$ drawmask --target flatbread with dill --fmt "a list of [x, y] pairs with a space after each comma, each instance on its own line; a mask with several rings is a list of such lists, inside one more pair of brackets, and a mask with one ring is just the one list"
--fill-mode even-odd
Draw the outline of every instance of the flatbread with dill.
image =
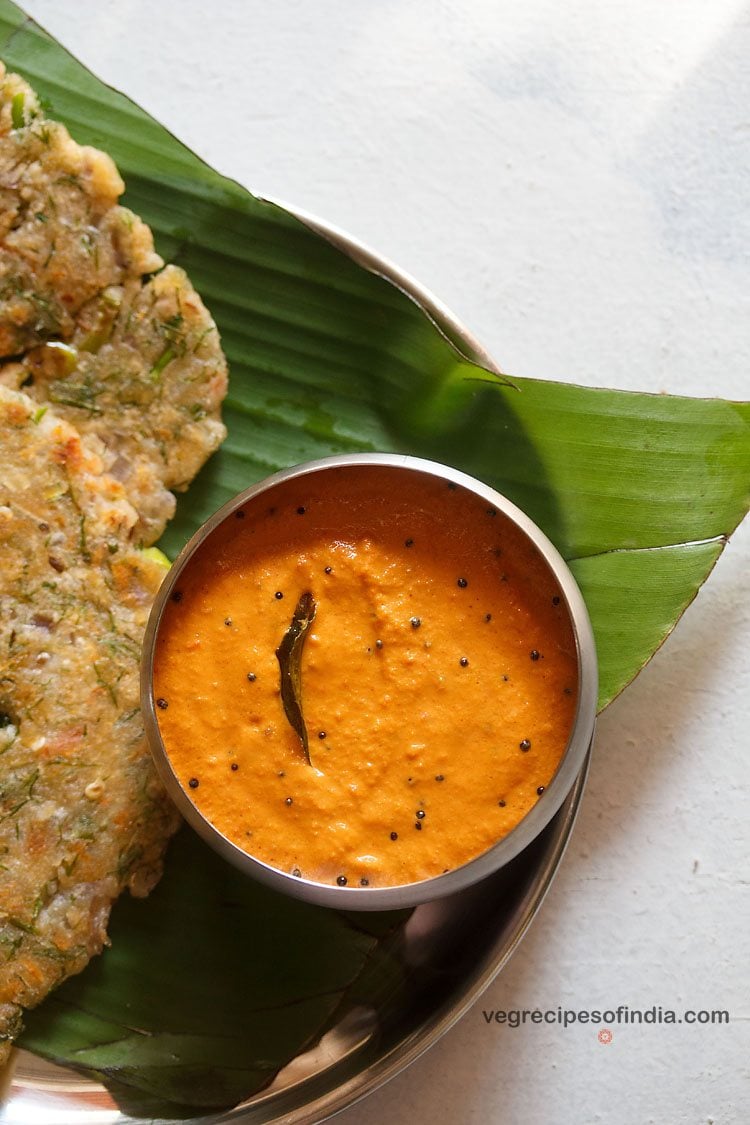
[[16, 355], [49, 338], [67, 338], [72, 332], [76, 316], [109, 285], [124, 285], [164, 265], [154, 249], [150, 230], [137, 216], [116, 204], [125, 187], [110, 156], [74, 142], [63, 125], [47, 119], [34, 92], [20, 76], [7, 73], [0, 62], [0, 356]]
[[228, 376], [214, 323], [182, 270], [162, 264], [146, 224], [117, 202], [124, 186], [110, 157], [75, 143], [62, 125], [47, 118], [31, 88], [0, 65], [0, 1062], [19, 1030], [23, 1009], [39, 1003], [56, 984], [82, 968], [103, 947], [111, 903], [124, 888], [145, 895], [161, 874], [163, 851], [178, 819], [154, 773], [139, 714], [139, 667], [142, 630], [165, 568], [138, 545], [155, 542], [175, 508], [172, 490], [184, 488], [226, 434], [219, 416]]
[[23, 395], [0, 387], [0, 750], [0, 1044], [0, 1060], [20, 1028], [22, 1009], [36, 1004], [59, 982], [82, 969], [103, 946], [111, 903], [124, 888], [145, 895], [159, 877], [165, 844], [178, 818], [154, 774], [139, 712], [139, 662], [142, 633], [152, 599], [164, 574], [163, 565], [129, 545], [137, 517], [121, 483], [103, 471], [102, 461], [67, 423]]
[[122, 482], [139, 516], [132, 535], [135, 542], [155, 543], [175, 509], [173, 490], [183, 490], [226, 435], [219, 412], [227, 387], [227, 370], [215, 324], [183, 271], [172, 265], [149, 277], [164, 264], [154, 251], [150, 230], [139, 218], [115, 202], [124, 188], [116, 168], [107, 155], [73, 142], [64, 126], [45, 117], [34, 93], [21, 78], [0, 70], [0, 364], [0, 383], [23, 389], [39, 403], [48, 401], [88, 439], [93, 439], [108, 471]]

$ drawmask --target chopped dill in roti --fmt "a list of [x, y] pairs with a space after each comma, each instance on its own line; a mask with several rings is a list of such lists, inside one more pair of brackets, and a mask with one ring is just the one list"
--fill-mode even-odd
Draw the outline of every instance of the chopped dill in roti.
[[228, 377], [216, 326], [183, 270], [162, 264], [147, 225], [116, 201], [125, 187], [109, 155], [75, 143], [63, 125], [48, 119], [31, 87], [0, 65], [0, 952], [0, 1063], [21, 1030], [23, 1010], [39, 1003], [58, 983], [81, 970], [106, 943], [110, 906], [123, 890], [145, 896], [160, 877], [165, 847], [179, 820], [155, 775], [141, 722], [139, 691], [140, 644], [151, 604], [165, 572], [159, 552], [140, 549], [158, 539], [176, 504], [171, 489], [184, 489], [226, 434], [219, 415]]

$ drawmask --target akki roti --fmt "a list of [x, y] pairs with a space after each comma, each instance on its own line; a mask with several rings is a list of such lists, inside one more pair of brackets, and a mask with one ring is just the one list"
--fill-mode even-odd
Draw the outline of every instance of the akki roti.
[[147, 225], [117, 201], [125, 187], [109, 155], [76, 143], [63, 125], [49, 118], [28, 83], [0, 66], [0, 725], [0, 1062], [22, 1029], [23, 1010], [34, 1006], [106, 945], [110, 908], [123, 889], [145, 896], [161, 876], [164, 851], [180, 820], [156, 775], [145, 739], [139, 704], [139, 666], [144, 626], [168, 562], [152, 545], [175, 509], [174, 489], [184, 488], [226, 434], [219, 414], [228, 379], [215, 324], [183, 271], [161, 261]]

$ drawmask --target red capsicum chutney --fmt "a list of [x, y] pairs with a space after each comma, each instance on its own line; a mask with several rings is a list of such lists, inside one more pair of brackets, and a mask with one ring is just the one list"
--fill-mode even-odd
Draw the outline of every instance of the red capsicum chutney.
[[537, 549], [510, 519], [468, 490], [427, 474], [398, 472], [383, 466], [360, 465], [327, 470], [286, 481], [252, 499], [210, 535], [184, 568], [163, 615], [155, 652], [154, 691], [162, 740], [179, 781], [200, 812], [232, 842], [269, 866], [316, 881], [351, 886], [392, 886], [415, 882], [458, 867], [485, 851], [511, 831], [539, 799], [557, 769], [572, 730], [577, 700], [577, 651], [570, 617], [554, 576]]

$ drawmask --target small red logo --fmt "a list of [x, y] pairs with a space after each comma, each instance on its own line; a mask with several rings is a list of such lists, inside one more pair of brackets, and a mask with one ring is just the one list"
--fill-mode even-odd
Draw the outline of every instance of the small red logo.
[[598, 1033], [598, 1038], [599, 1042], [605, 1045], [611, 1043], [613, 1038], [613, 1034], [611, 1030], [607, 1028], [602, 1028]]

